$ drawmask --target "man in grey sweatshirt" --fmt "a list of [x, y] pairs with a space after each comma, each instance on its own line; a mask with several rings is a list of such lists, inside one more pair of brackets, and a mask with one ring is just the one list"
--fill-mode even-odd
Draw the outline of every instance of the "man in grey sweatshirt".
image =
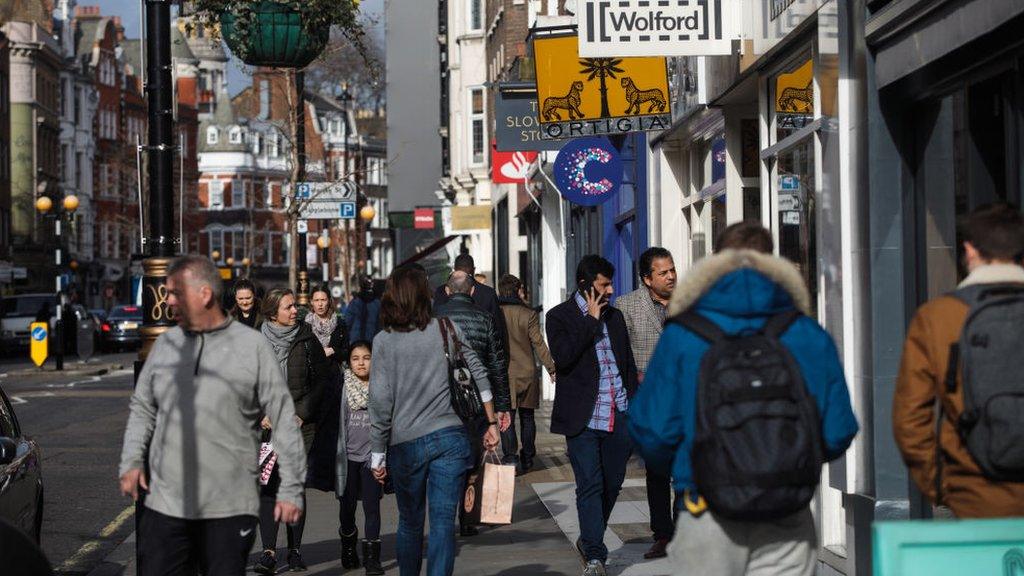
[[144, 497], [137, 537], [140, 556], [139, 576], [176, 573], [197, 562], [202, 574], [242, 576], [255, 536], [259, 503], [258, 457], [260, 421], [265, 414], [272, 421], [281, 483], [274, 517], [292, 524], [301, 517], [301, 493], [306, 470], [303, 444], [295, 419], [294, 406], [277, 361], [267, 341], [259, 333], [225, 316], [219, 305], [223, 288], [218, 271], [206, 257], [186, 256], [175, 260], [168, 274], [168, 304], [180, 323], [157, 339], [140, 374], [131, 402], [120, 467], [121, 491], [137, 500]]

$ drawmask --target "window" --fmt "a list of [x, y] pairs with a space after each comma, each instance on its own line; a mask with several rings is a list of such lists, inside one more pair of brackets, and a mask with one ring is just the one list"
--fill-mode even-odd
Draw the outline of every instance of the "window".
[[280, 134], [275, 133], [271, 135], [270, 144], [270, 148], [269, 152], [271, 157], [276, 158], [279, 156], [280, 150], [281, 138]]
[[265, 180], [263, 185], [265, 206], [270, 209], [273, 205], [273, 188], [272, 184], [269, 180]]
[[485, 131], [485, 117], [484, 92], [483, 88], [470, 88], [470, 123], [471, 145], [471, 165], [482, 165], [484, 162], [484, 156], [486, 136]]
[[467, 25], [469, 31], [480, 31], [483, 27], [483, 4], [484, 0], [469, 0], [468, 27]]
[[217, 128], [212, 126], [207, 128], [206, 140], [208, 145], [214, 145], [218, 144], [219, 140], [219, 133]]
[[253, 133], [252, 138], [252, 153], [257, 156], [261, 154], [262, 148], [262, 138], [261, 134], [257, 133]]
[[231, 205], [232, 208], [244, 208], [246, 205], [245, 183], [241, 180], [236, 179], [231, 181], [231, 188], [232, 192]]
[[218, 210], [223, 209], [223, 194], [224, 182], [220, 180], [212, 180], [207, 183], [208, 193], [208, 208], [212, 210]]
[[231, 127], [229, 134], [229, 142], [232, 144], [242, 144], [242, 130], [238, 127]]
[[80, 125], [82, 122], [82, 102], [85, 97], [86, 99], [86, 93], [82, 90], [78, 90], [76, 89], [73, 96], [74, 114], [75, 123]]
[[[222, 229], [207, 230], [209, 236], [208, 245], [210, 249], [209, 257], [216, 262], [223, 261], [224, 257], [225, 259]], [[219, 253], [216, 258], [214, 253]]]

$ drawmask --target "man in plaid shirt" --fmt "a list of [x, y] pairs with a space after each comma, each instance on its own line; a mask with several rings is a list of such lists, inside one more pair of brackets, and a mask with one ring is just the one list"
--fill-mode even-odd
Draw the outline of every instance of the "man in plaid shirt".
[[[677, 277], [673, 257], [669, 251], [660, 247], [651, 247], [641, 255], [638, 263], [642, 287], [616, 299], [616, 306], [624, 316], [641, 383], [664, 327], [669, 301], [675, 288]], [[666, 548], [674, 535], [671, 478], [647, 468], [646, 486], [654, 543], [644, 557], [648, 559], [667, 557]]]
[[577, 289], [568, 300], [552, 309], [546, 316], [546, 331], [557, 374], [551, 432], [566, 435], [567, 449], [577, 485], [576, 496], [581, 535], [576, 545], [585, 564], [583, 576], [604, 576], [608, 552], [603, 542], [607, 522], [624, 480], [627, 462], [632, 452], [632, 442], [628, 432], [628, 403], [637, 386], [637, 373], [625, 321], [621, 312], [607, 304], [612, 294], [613, 264], [598, 256], [592, 255], [582, 258], [576, 273]]

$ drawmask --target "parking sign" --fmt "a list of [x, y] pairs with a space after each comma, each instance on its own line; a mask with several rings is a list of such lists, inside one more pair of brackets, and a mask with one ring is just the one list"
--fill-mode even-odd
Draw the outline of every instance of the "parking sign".
[[309, 199], [311, 195], [311, 188], [309, 183], [298, 183], [296, 190], [296, 199]]
[[355, 219], [356, 215], [356, 202], [340, 202], [340, 219]]

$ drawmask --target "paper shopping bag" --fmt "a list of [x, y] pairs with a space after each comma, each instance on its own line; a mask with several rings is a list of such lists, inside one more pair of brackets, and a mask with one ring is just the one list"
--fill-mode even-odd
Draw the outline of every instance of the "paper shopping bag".
[[[508, 524], [512, 523], [512, 512], [514, 500], [515, 478], [515, 466], [489, 462], [486, 457], [482, 473], [482, 487], [480, 491], [480, 523], [497, 525]], [[488, 454], [494, 454], [494, 461], [498, 460], [493, 451]]]
[[480, 524], [481, 504], [480, 495], [482, 491], [483, 477], [482, 472], [478, 470], [476, 473], [470, 474], [464, 494], [462, 504], [466, 515], [463, 520], [467, 525]]

